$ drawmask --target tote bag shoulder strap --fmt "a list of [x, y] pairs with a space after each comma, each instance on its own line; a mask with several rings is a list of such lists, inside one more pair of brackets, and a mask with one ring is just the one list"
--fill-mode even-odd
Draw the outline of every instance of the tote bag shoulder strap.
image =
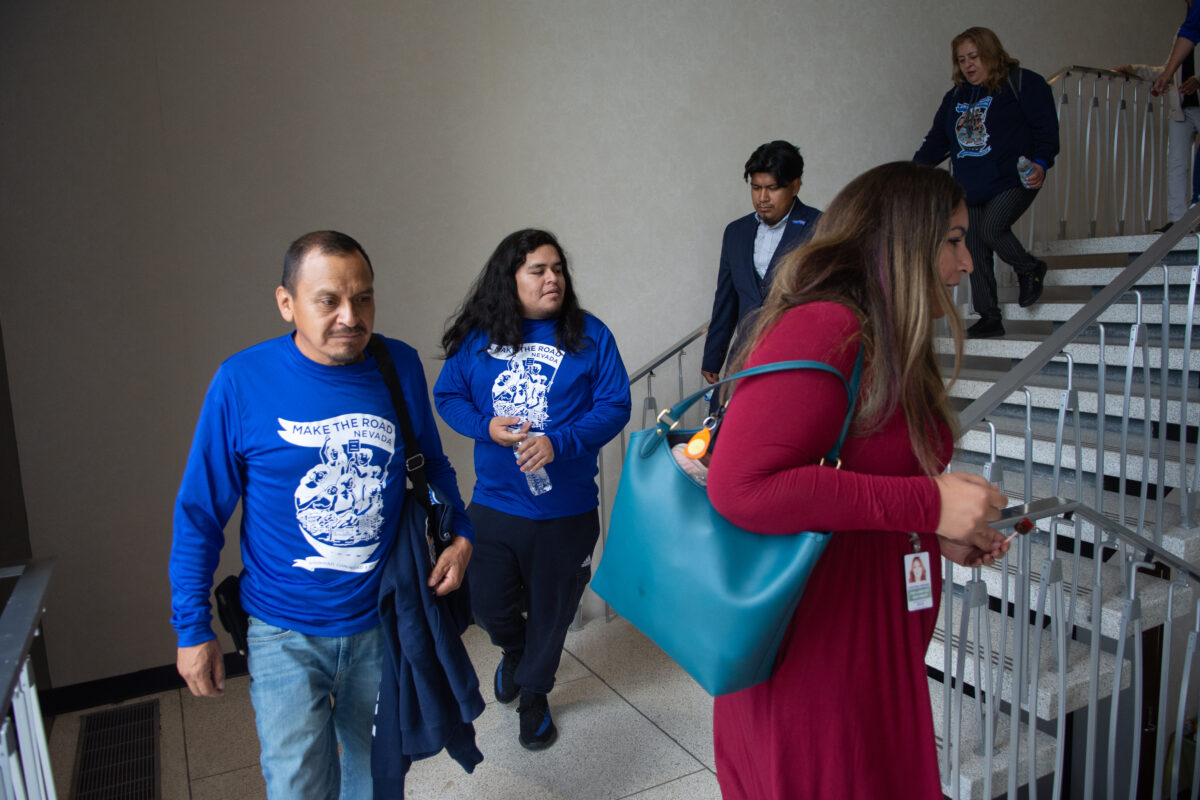
[[648, 455], [666, 436], [677, 425], [679, 420], [687, 410], [710, 391], [723, 384], [747, 377], [781, 371], [803, 369], [822, 371], [836, 376], [843, 386], [847, 394], [847, 411], [837, 440], [825, 458], [829, 462], [836, 461], [852, 420], [862, 373], [864, 351], [860, 343], [852, 373], [849, 381], [835, 368], [824, 362], [812, 360], [790, 360], [761, 365], [740, 371], [702, 389], [686, 397], [673, 406], [663, 410], [659, 415], [656, 427], [656, 437], [646, 439], [642, 455]]

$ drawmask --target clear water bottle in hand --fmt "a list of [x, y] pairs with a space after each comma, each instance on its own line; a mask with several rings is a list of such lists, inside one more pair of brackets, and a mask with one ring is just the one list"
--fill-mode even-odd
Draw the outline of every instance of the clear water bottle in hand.
[[1019, 177], [1023, 186], [1029, 188], [1029, 180], [1035, 175], [1035, 164], [1025, 156], [1021, 155], [1017, 162], [1017, 169]]
[[[545, 467], [541, 467], [535, 471], [524, 473], [529, 490], [535, 497], [547, 493], [553, 488]], [[546, 435], [543, 432], [528, 431], [529, 438]], [[519, 457], [521, 442], [513, 446], [514, 455]], [[514, 433], [519, 432], [522, 426], [518, 425], [510, 426], [509, 430]]]

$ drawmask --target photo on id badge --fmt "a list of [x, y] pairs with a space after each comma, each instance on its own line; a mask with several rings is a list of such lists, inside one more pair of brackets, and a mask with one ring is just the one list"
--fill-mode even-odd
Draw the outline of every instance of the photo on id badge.
[[905, 587], [908, 611], [914, 611], [932, 608], [933, 604], [932, 582], [930, 578], [929, 559], [929, 552], [922, 551], [905, 555], [904, 559]]

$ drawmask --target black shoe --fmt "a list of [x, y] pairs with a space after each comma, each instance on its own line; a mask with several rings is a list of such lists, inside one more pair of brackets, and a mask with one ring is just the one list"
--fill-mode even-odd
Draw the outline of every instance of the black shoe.
[[1154, 229], [1153, 233], [1165, 233], [1173, 226], [1174, 222], [1168, 222], [1158, 228]]
[[1043, 293], [1045, 276], [1047, 271], [1047, 265], [1043, 261], [1038, 261], [1036, 266], [1032, 270], [1018, 274], [1019, 296], [1018, 302], [1021, 307], [1027, 307], [1036, 303]]
[[521, 745], [528, 750], [542, 750], [552, 745], [557, 737], [557, 731], [548, 708], [547, 698], [545, 694], [529, 692], [521, 692], [521, 701], [517, 709], [520, 717], [520, 727], [519, 740]]
[[967, 337], [971, 339], [977, 339], [999, 337], [1004, 335], [1005, 331], [1001, 319], [997, 318], [982, 318], [967, 329]]
[[506, 704], [516, 699], [520, 691], [519, 687], [515, 682], [515, 672], [521, 660], [522, 651], [515, 651], [511, 652], [503, 652], [501, 660], [497, 668], [494, 679], [495, 698], [501, 703]]

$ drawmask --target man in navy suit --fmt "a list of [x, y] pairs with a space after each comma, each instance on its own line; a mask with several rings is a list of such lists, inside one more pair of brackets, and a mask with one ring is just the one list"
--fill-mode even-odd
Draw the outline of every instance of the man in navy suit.
[[749, 184], [755, 212], [730, 223], [724, 233], [715, 297], [703, 355], [701, 373], [710, 384], [716, 382], [727, 355], [730, 343], [739, 324], [746, 316], [760, 307], [767, 294], [775, 266], [787, 252], [808, 239], [821, 212], [800, 202], [797, 195], [802, 183], [804, 161], [798, 149], [789, 142], [778, 140], [759, 146], [745, 164], [744, 178]]

